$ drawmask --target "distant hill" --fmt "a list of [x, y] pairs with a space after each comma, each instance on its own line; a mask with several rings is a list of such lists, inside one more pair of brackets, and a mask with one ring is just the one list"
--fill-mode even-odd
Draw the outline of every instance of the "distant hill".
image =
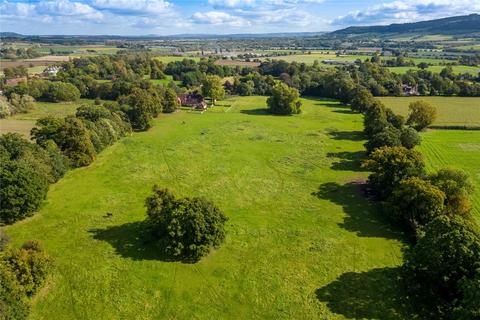
[[24, 36], [18, 33], [12, 32], [0, 32], [0, 38], [20, 38], [24, 37]]
[[384, 35], [401, 34], [407, 33], [412, 34], [440, 34], [459, 35], [463, 34], [468, 35], [473, 35], [473, 33], [480, 33], [480, 14], [470, 14], [472, 15], [451, 17], [433, 20], [411, 23], [397, 24], [393, 24], [385, 26], [360, 26], [350, 27], [332, 32], [328, 34], [329, 36], [340, 37], [347, 36], [370, 35], [374, 34], [380, 36]]

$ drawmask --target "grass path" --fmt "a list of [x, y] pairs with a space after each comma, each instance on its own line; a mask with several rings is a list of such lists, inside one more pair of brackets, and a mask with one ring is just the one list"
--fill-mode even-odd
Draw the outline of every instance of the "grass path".
[[[333, 319], [356, 318], [409, 319], [411, 314], [403, 305], [398, 278], [402, 244], [401, 235], [376, 216], [373, 209], [362, 196], [357, 182], [366, 179], [367, 173], [360, 170], [359, 161], [363, 156], [362, 118], [334, 102], [304, 99], [304, 112], [299, 116], [281, 117], [264, 114], [265, 97], [245, 97], [227, 101], [203, 114], [181, 112], [160, 117], [150, 131], [133, 134], [104, 151], [91, 166], [72, 171], [50, 189], [46, 203], [35, 217], [5, 229], [17, 245], [27, 239], [40, 239], [56, 261], [56, 268], [46, 288], [36, 299], [31, 319]], [[141, 235], [145, 209], [142, 204], [154, 184], [169, 187], [182, 196], [203, 195], [214, 201], [229, 217], [226, 243], [196, 265], [165, 261], [156, 249], [143, 242]], [[114, 213], [111, 218], [104, 217], [107, 212]]]

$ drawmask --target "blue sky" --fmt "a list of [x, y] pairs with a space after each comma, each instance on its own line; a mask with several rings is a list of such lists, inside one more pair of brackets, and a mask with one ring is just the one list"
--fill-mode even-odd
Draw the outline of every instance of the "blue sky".
[[0, 0], [0, 30], [17, 32], [25, 34], [95, 34], [140, 35], [152, 34], [167, 35], [185, 33], [208, 33], [212, 34], [316, 31], [329, 31], [352, 25], [365, 25], [410, 22], [480, 12], [480, 0], [253, 0], [56, 0], [41, 1], [37, 0]]

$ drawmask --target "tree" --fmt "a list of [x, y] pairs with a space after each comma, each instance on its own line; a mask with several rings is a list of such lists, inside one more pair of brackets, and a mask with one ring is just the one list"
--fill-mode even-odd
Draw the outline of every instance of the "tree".
[[422, 156], [419, 152], [401, 147], [383, 147], [375, 149], [370, 155], [368, 159], [362, 164], [362, 167], [373, 172], [369, 177], [369, 186], [382, 198], [387, 198], [403, 179], [414, 176], [424, 177], [425, 173], [424, 162]]
[[26, 162], [9, 160], [0, 162], [0, 222], [5, 223], [12, 223], [32, 215], [38, 208], [46, 196], [48, 189], [48, 180], [45, 175], [37, 170]]
[[379, 100], [374, 100], [372, 105], [365, 111], [364, 122], [364, 131], [367, 136], [371, 136], [377, 133], [382, 132], [385, 128], [389, 126], [387, 119], [387, 115], [385, 106]]
[[13, 93], [10, 98], [10, 104], [13, 106], [15, 113], [25, 113], [34, 109], [35, 109], [35, 99], [32, 97], [26, 94], [22, 95], [20, 95]]
[[31, 133], [32, 139], [36, 141], [37, 144], [43, 147], [47, 145], [48, 141], [57, 141], [58, 136], [57, 136], [61, 128], [65, 125], [65, 121], [63, 118], [59, 118], [52, 116], [48, 116], [43, 118], [38, 119], [36, 123], [34, 128], [32, 128]]
[[136, 88], [127, 96], [120, 97], [120, 102], [122, 105], [122, 109], [129, 119], [133, 129], [144, 131], [149, 129], [152, 125], [153, 116], [155, 117], [162, 112], [163, 106], [163, 102], [158, 94], [155, 92], [138, 88]]
[[401, 129], [401, 131], [400, 138], [402, 146], [408, 149], [413, 149], [415, 146], [420, 145], [421, 141], [421, 137], [415, 129], [409, 127], [405, 127]]
[[424, 62], [422, 62], [418, 64], [417, 67], [423, 70], [427, 69], [429, 67], [428, 63]]
[[382, 131], [375, 134], [364, 144], [366, 148], [368, 153], [372, 152], [375, 149], [380, 147], [387, 146], [393, 147], [402, 146], [401, 137], [401, 131], [393, 127], [387, 127]]
[[207, 75], [203, 81], [202, 84], [202, 92], [203, 96], [208, 97], [212, 100], [212, 104], [215, 105], [216, 101], [216, 100], [223, 99], [225, 94], [225, 92], [222, 81], [220, 77], [215, 75]]
[[60, 129], [56, 138], [56, 142], [59, 147], [70, 160], [74, 167], [80, 167], [89, 165], [95, 158], [96, 154], [95, 149], [91, 140], [90, 133], [81, 119], [72, 116], [65, 118], [65, 124]]
[[418, 177], [410, 177], [401, 181], [398, 186], [389, 197], [387, 206], [392, 217], [400, 224], [406, 224], [412, 227], [413, 231], [417, 231], [417, 228], [424, 226], [438, 216], [444, 213], [444, 208], [445, 194], [439, 189], [433, 185], [428, 180], [424, 180]]
[[180, 106], [177, 96], [176, 92], [172, 89], [171, 88], [167, 88], [165, 92], [163, 113], [171, 113], [178, 109]]
[[286, 115], [297, 114], [301, 112], [301, 102], [299, 99], [299, 93], [297, 89], [289, 87], [289, 86], [283, 83], [280, 83], [273, 87], [272, 91], [272, 95], [267, 99], [267, 103], [269, 107], [269, 111], [274, 114]]
[[76, 101], [80, 99], [80, 91], [73, 85], [69, 83], [59, 82], [52, 82], [49, 84], [48, 91], [46, 94], [46, 99], [53, 102], [70, 101]]
[[430, 304], [435, 308], [443, 309], [442, 313], [447, 313], [452, 306], [462, 295], [462, 283], [468, 279], [475, 278], [480, 259], [480, 236], [478, 228], [475, 224], [457, 216], [451, 217], [439, 216], [426, 226], [424, 236], [419, 239], [416, 245], [408, 249], [405, 254], [405, 269], [410, 282], [409, 286], [416, 294], [416, 298], [421, 299]]
[[459, 301], [453, 312], [453, 319], [464, 320], [472, 320], [480, 318], [480, 269], [476, 276], [472, 279], [465, 279], [460, 282], [461, 293], [462, 297]]
[[469, 197], [469, 195], [475, 189], [469, 178], [468, 174], [463, 171], [451, 168], [445, 168], [440, 170], [436, 173], [430, 176], [431, 183], [436, 186], [446, 194], [445, 202], [446, 212], [450, 215], [468, 215], [472, 207]]
[[223, 241], [225, 237], [224, 225], [228, 218], [211, 202], [203, 198], [185, 198], [177, 199], [168, 189], [159, 189], [156, 185], [153, 190], [153, 195], [146, 199], [147, 215], [147, 220], [153, 233], [161, 242], [164, 246], [166, 253], [176, 257], [196, 261], [209, 252], [214, 247], [218, 247]]
[[409, 108], [410, 112], [409, 116], [407, 120], [407, 124], [413, 126], [418, 132], [424, 129], [435, 121], [437, 112], [435, 107], [429, 103], [425, 101], [417, 101], [410, 103]]
[[363, 113], [364, 112], [374, 104], [374, 98], [372, 94], [371, 94], [369, 90], [362, 86], [356, 86], [352, 94], [352, 99], [350, 103], [350, 104], [352, 111]]

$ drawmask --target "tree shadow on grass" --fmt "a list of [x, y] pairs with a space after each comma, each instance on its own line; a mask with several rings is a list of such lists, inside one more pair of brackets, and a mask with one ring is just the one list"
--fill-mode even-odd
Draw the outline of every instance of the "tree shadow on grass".
[[361, 131], [340, 131], [332, 130], [328, 132], [328, 136], [335, 140], [345, 140], [358, 141], [362, 141], [366, 139], [363, 132]]
[[333, 152], [327, 153], [327, 157], [331, 158], [340, 159], [337, 161], [332, 163], [331, 168], [335, 170], [346, 171], [367, 171], [361, 167], [361, 162], [365, 157], [365, 151], [358, 151], [356, 152]]
[[422, 319], [415, 311], [412, 304], [408, 299], [405, 293], [405, 287], [401, 267], [396, 268], [379, 268], [357, 273], [353, 272], [344, 273], [334, 281], [327, 285], [316, 290], [316, 295], [319, 300], [326, 303], [328, 308], [333, 312], [353, 319], [381, 319], [390, 320], [413, 319]]
[[151, 233], [146, 223], [142, 221], [139, 222], [134, 222], [116, 226], [111, 226], [104, 229], [95, 229], [88, 231], [93, 234], [94, 239], [108, 242], [115, 250], [115, 253], [125, 258], [128, 258], [134, 260], [156, 260], [170, 262], [179, 261], [185, 263], [191, 263], [194, 262], [182, 257], [175, 257], [167, 254], [164, 248], [159, 241], [154, 241], [151, 237]]
[[264, 108], [258, 108], [256, 109], [246, 109], [240, 110], [240, 113], [250, 115], [270, 116], [275, 116], [282, 117], [289, 116], [291, 115], [287, 115], [273, 114], [268, 111], [268, 109]]
[[319, 186], [318, 190], [311, 194], [321, 199], [328, 200], [338, 205], [342, 206], [346, 216], [343, 222], [338, 225], [344, 229], [355, 233], [359, 236], [366, 237], [379, 237], [399, 240], [405, 242], [407, 239], [401, 230], [394, 227], [385, 217], [381, 216], [378, 209], [365, 198], [364, 193], [364, 184], [359, 182], [352, 182], [342, 185], [335, 182], [329, 182]]
[[339, 110], [334, 110], [333, 112], [337, 113], [346, 114], [355, 114], [357, 113], [353, 111], [348, 109], [341, 109]]

